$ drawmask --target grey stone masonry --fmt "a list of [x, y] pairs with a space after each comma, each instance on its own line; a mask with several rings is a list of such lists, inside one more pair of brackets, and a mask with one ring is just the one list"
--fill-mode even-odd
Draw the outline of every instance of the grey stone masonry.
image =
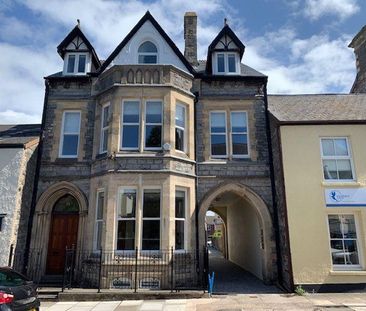
[[184, 34], [185, 46], [184, 55], [191, 64], [192, 66], [196, 66], [198, 64], [197, 59], [197, 17], [196, 13], [192, 12], [186, 12], [184, 18]]

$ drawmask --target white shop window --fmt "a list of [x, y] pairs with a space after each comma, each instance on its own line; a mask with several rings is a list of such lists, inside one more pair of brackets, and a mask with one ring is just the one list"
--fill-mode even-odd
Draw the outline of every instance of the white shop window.
[[345, 137], [331, 137], [327, 138], [321, 138], [321, 151], [323, 170], [324, 178], [325, 180], [336, 181], [342, 180], [345, 181], [350, 181], [354, 180], [354, 174], [351, 154], [350, 151], [348, 139]]
[[80, 125], [81, 111], [65, 111], [63, 114], [62, 127], [61, 132], [59, 156], [65, 158], [76, 158], [78, 155], [78, 151], [80, 136]]
[[355, 219], [354, 215], [350, 214], [335, 214], [333, 215], [328, 215], [328, 219], [330, 239], [330, 246], [333, 268], [340, 270], [347, 269], [345, 270], [353, 269], [357, 270], [361, 269], [358, 242], [358, 237]]

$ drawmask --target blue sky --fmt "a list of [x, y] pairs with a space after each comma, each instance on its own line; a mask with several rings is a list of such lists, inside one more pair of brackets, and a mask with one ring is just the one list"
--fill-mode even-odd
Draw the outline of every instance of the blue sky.
[[43, 104], [44, 90], [43, 77], [61, 70], [63, 63], [55, 48], [76, 24], [76, 19], [80, 18], [82, 29], [93, 45], [101, 59], [105, 59], [144, 14], [148, 9], [183, 52], [184, 45], [183, 36], [183, 16], [186, 11], [196, 11], [198, 15], [198, 52], [201, 59], [205, 58], [207, 47], [222, 27], [224, 18], [228, 19], [229, 24], [246, 46], [246, 50], [242, 62], [268, 75], [269, 79], [268, 88], [270, 93], [292, 94], [303, 93], [348, 93], [352, 85], [356, 71], [353, 51], [347, 47], [351, 39], [365, 23], [366, 2], [362, 0], [209, 0], [79, 0], [0, 0], [0, 123], [31, 123], [40, 122]]

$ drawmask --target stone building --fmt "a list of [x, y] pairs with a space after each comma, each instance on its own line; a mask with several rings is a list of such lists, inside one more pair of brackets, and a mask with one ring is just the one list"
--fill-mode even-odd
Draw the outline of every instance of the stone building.
[[16, 267], [20, 269], [27, 244], [28, 232], [29, 231], [28, 222], [30, 215], [33, 198], [34, 182], [36, 171], [38, 145], [40, 132], [40, 125], [34, 124], [28, 125], [0, 125], [0, 250], [0, 266], [12, 265], [14, 256], [16, 253], [19, 265]]
[[[197, 17], [195, 13], [186, 13], [184, 20], [185, 51], [184, 56], [148, 11], [105, 61], [100, 61], [93, 47], [78, 24], [56, 48], [64, 63], [63, 70], [45, 78], [46, 86], [44, 114], [42, 124], [43, 142], [37, 198], [32, 235], [31, 248], [41, 250], [39, 269], [40, 275], [58, 275], [63, 272], [65, 247], [73, 247], [80, 252], [96, 252], [100, 250], [117, 254], [163, 251], [173, 249], [175, 254], [187, 252], [200, 252], [206, 244], [204, 231], [205, 215], [208, 210], [216, 212], [225, 221], [228, 259], [247, 270], [266, 283], [282, 281], [283, 272], [278, 259], [281, 250], [275, 240], [280, 236], [276, 230], [277, 212], [273, 204], [268, 130], [266, 114], [266, 76], [242, 63], [245, 46], [226, 23], [209, 47], [206, 60], [197, 61]], [[129, 285], [134, 281], [124, 279]], [[104, 286], [110, 287], [108, 279]]]

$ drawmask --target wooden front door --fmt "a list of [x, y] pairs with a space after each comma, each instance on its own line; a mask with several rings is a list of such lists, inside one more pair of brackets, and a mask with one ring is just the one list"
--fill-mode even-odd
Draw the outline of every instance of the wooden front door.
[[79, 219], [79, 215], [74, 213], [75, 214], [53, 214], [52, 219], [50, 231], [48, 251], [47, 262], [47, 268], [46, 270], [47, 274], [63, 274], [64, 270], [65, 256], [65, 251], [66, 247], [71, 248], [72, 246], [76, 247], [77, 243], [78, 225]]

